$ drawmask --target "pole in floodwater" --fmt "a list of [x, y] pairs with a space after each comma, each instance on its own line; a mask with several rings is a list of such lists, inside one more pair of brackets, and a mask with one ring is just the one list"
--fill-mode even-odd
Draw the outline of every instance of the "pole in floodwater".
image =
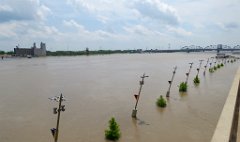
[[206, 64], [204, 67], [205, 68], [203, 74], [205, 76], [207, 68], [209, 61], [209, 57]]
[[53, 112], [54, 114], [58, 114], [57, 119], [57, 123], [56, 128], [52, 128], [51, 131], [52, 134], [54, 138], [54, 142], [57, 142], [58, 140], [59, 129], [60, 117], [60, 113], [61, 111], [65, 111], [65, 105], [62, 105], [62, 101], [66, 101], [67, 100], [63, 97], [62, 93], [60, 96], [56, 96], [52, 98], [48, 98], [51, 100], [55, 100], [53, 101], [59, 102], [59, 104], [58, 108], [53, 108]]
[[197, 77], [199, 74], [202, 63], [204, 60], [198, 60], [200, 61], [199, 68], [197, 68]]
[[171, 86], [173, 82], [174, 77], [176, 73], [177, 66], [175, 67], [174, 68], [173, 74], [171, 80], [172, 81], [168, 81], [169, 83], [169, 87], [167, 93], [166, 92], [166, 97], [169, 97], [170, 93]]
[[150, 77], [148, 76], [146, 76], [144, 72], [143, 76], [141, 76], [141, 81], [138, 83], [140, 83], [140, 87], [137, 95], [136, 93], [134, 96], [136, 100], [136, 103], [133, 111], [132, 112], [132, 117], [135, 118], [137, 117], [137, 107], [139, 100], [142, 89], [142, 87], [144, 84], [144, 80], [146, 77]]
[[193, 81], [195, 85], [198, 85], [200, 82], [200, 80], [198, 76], [201, 68], [202, 62], [205, 60], [198, 60], [200, 61], [199, 66], [197, 69], [197, 74]]
[[185, 83], [187, 84], [190, 73], [193, 65], [193, 62], [189, 63], [190, 65], [190, 67], [188, 73], [186, 73], [186, 79]]

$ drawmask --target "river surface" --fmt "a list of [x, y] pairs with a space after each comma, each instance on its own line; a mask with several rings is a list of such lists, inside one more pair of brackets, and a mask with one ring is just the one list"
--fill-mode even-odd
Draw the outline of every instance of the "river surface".
[[[54, 141], [49, 129], [56, 127], [56, 121], [57, 115], [53, 114], [52, 107], [57, 107], [58, 103], [50, 100], [47, 98], [63, 94], [68, 100], [62, 103], [66, 106], [66, 111], [61, 113], [59, 137], [59, 142], [106, 142], [104, 135], [104, 131], [108, 126], [108, 121], [111, 117], [115, 117], [121, 129], [121, 138], [118, 142], [209, 142], [212, 136], [236, 72], [239, 66], [239, 61], [234, 63], [228, 63], [222, 68], [211, 74], [207, 71], [205, 77], [203, 74], [203, 67], [206, 63], [206, 59], [216, 55], [212, 53], [170, 53], [166, 54], [121, 54], [98, 56], [54, 57], [48, 57], [27, 59], [23, 58], [11, 58], [0, 61], [0, 142], [49, 142]], [[163, 109], [159, 108], [155, 105], [156, 100], [161, 94], [165, 97], [174, 66], [178, 66], [171, 90], [170, 97], [167, 103], [167, 107]], [[131, 118], [131, 114], [135, 104], [135, 99], [133, 95], [138, 92], [140, 76], [145, 72], [149, 76], [145, 80], [138, 106], [137, 120]], [[185, 74], [189, 68], [189, 61], [194, 63], [189, 79], [189, 87], [187, 93], [178, 93], [178, 87], [179, 83], [185, 81], [186, 75]], [[201, 82], [199, 86], [193, 85], [193, 79], [197, 72], [196, 68], [199, 64], [199, 59], [204, 59], [199, 75]]]

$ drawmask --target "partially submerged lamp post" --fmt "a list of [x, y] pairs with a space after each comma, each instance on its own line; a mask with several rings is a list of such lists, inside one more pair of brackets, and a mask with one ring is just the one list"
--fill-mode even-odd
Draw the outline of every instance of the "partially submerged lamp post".
[[209, 62], [209, 57], [206, 64], [204, 67], [205, 68], [203, 74], [205, 75], [207, 68], [207, 66]]
[[185, 83], [187, 84], [189, 76], [190, 73], [193, 65], [193, 62], [188, 64], [190, 64], [190, 67], [188, 73], [186, 73], [186, 79]]
[[52, 128], [51, 131], [54, 138], [54, 142], [57, 142], [58, 140], [59, 126], [60, 117], [60, 113], [61, 111], [65, 111], [65, 105], [62, 105], [62, 101], [65, 101], [65, 99], [62, 94], [60, 96], [56, 96], [52, 98], [48, 98], [51, 100], [55, 100], [53, 101], [59, 102], [59, 107], [57, 108], [53, 108], [53, 112], [54, 114], [58, 114], [57, 121], [57, 123], [56, 128]]
[[201, 65], [203, 61], [204, 60], [199, 60], [200, 62], [199, 67], [197, 69], [197, 74], [193, 81], [195, 85], [198, 85], [200, 82], [200, 80], [198, 76], [200, 71]]
[[200, 72], [201, 65], [204, 60], [198, 60], [200, 61], [199, 68], [197, 68], [197, 77], [199, 74], [199, 70]]
[[166, 94], [166, 97], [169, 97], [170, 93], [171, 86], [176, 72], [177, 67], [178, 66], [174, 67], [173, 75], [172, 76], [171, 81], [167, 81], [169, 82], [169, 86], [168, 90]]
[[136, 103], [133, 111], [132, 112], [132, 117], [135, 118], [136, 118], [137, 112], [137, 107], [141, 92], [142, 88], [142, 87], [144, 84], [144, 80], [146, 77], [150, 77], [148, 76], [146, 76], [144, 72], [143, 76], [141, 76], [142, 80], [140, 82], [140, 86], [139, 91], [137, 95], [135, 93], [134, 97], [136, 98]]

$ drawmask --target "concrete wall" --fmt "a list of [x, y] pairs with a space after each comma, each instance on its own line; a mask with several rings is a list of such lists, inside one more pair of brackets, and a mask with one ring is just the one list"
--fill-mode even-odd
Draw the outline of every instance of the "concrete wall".
[[222, 112], [218, 121], [218, 123], [213, 136], [211, 142], [236, 142], [237, 133], [238, 125], [239, 114], [240, 90], [239, 84], [240, 78], [240, 68], [239, 68], [236, 74], [230, 90], [226, 101], [223, 108]]

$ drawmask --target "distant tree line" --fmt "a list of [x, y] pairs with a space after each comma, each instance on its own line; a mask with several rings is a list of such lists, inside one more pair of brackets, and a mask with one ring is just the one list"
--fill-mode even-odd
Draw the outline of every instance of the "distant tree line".
[[99, 50], [97, 51], [47, 51], [47, 56], [71, 56], [86, 55], [100, 55], [109, 54], [124, 53], [139, 53], [139, 51], [135, 50]]
[[9, 51], [5, 52], [6, 51], [0, 51], [0, 55], [5, 55], [5, 54], [9, 55], [13, 55], [15, 53], [13, 51]]

